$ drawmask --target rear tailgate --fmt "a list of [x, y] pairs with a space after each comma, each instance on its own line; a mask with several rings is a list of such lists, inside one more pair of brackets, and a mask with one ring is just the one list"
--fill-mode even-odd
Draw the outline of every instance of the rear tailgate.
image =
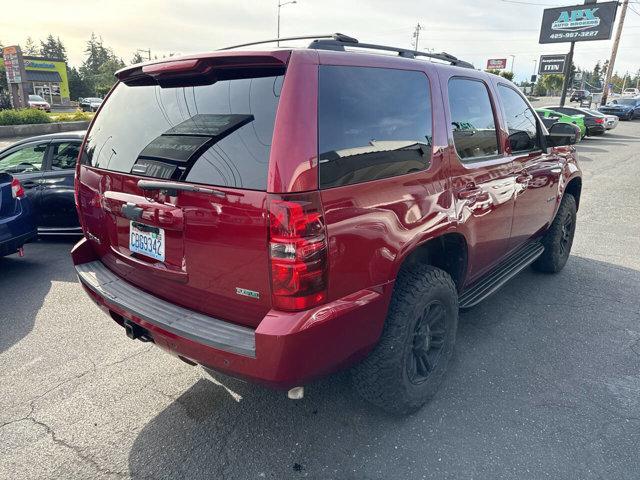
[[241, 65], [226, 62], [222, 71], [195, 63], [183, 63], [173, 71], [165, 66], [124, 73], [125, 82], [118, 84], [102, 107], [88, 135], [78, 172], [77, 186], [79, 209], [86, 235], [105, 265], [128, 282], [162, 299], [224, 320], [255, 327], [271, 307], [266, 204], [267, 173], [276, 112], [284, 74], [284, 61], [278, 58], [261, 59], [257, 65], [246, 59], [237, 60]]

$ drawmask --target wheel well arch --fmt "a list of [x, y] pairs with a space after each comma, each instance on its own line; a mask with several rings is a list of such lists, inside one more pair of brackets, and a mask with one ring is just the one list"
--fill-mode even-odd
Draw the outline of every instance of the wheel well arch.
[[405, 269], [417, 264], [427, 264], [441, 269], [448, 273], [452, 278], [457, 289], [460, 290], [464, 283], [465, 276], [467, 271], [468, 253], [467, 243], [465, 238], [462, 234], [455, 232], [450, 232], [431, 239], [416, 246], [404, 257], [398, 271]]
[[574, 198], [576, 202], [576, 207], [579, 207], [581, 191], [582, 187], [582, 179], [579, 177], [574, 177], [567, 185], [565, 189], [565, 194], [571, 194]]

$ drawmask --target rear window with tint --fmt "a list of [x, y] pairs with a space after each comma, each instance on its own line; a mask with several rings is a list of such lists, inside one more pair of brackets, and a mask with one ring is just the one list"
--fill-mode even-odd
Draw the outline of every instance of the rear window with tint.
[[486, 159], [498, 155], [498, 139], [492, 106], [486, 85], [478, 80], [462, 78], [451, 78], [448, 84], [448, 92], [454, 143], [459, 157], [463, 162], [467, 162]]
[[254, 78], [245, 78], [219, 81], [211, 85], [162, 88], [156, 85], [132, 86], [120, 83], [105, 103], [88, 136], [82, 162], [95, 167], [139, 176], [212, 185], [259, 190], [266, 190], [268, 165], [276, 112], [283, 79], [282, 75]]
[[430, 163], [432, 136], [432, 117], [428, 78], [423, 72], [363, 67], [321, 66], [319, 74], [319, 164], [321, 189], [357, 183], [406, 174], [426, 169]]

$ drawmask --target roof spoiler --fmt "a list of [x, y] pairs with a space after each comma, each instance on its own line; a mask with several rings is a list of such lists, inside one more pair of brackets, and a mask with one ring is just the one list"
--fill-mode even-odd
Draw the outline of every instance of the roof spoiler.
[[237, 51], [235, 52], [213, 52], [204, 54], [145, 63], [129, 66], [117, 71], [115, 75], [118, 80], [125, 83], [158, 83], [166, 80], [205, 77], [209, 77], [218, 71], [227, 71], [237, 69], [262, 68], [285, 68], [290, 55], [290, 51], [258, 52]]

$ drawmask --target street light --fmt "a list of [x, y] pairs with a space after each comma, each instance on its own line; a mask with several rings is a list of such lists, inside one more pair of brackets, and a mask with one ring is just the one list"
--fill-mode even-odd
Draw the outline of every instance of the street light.
[[[290, 4], [295, 4], [298, 2], [295, 0], [293, 0], [281, 3], [280, 0], [278, 0], [277, 24], [277, 38], [279, 39], [280, 37], [280, 13], [281, 7]], [[277, 42], [277, 46], [281, 46], [279, 40]]]

